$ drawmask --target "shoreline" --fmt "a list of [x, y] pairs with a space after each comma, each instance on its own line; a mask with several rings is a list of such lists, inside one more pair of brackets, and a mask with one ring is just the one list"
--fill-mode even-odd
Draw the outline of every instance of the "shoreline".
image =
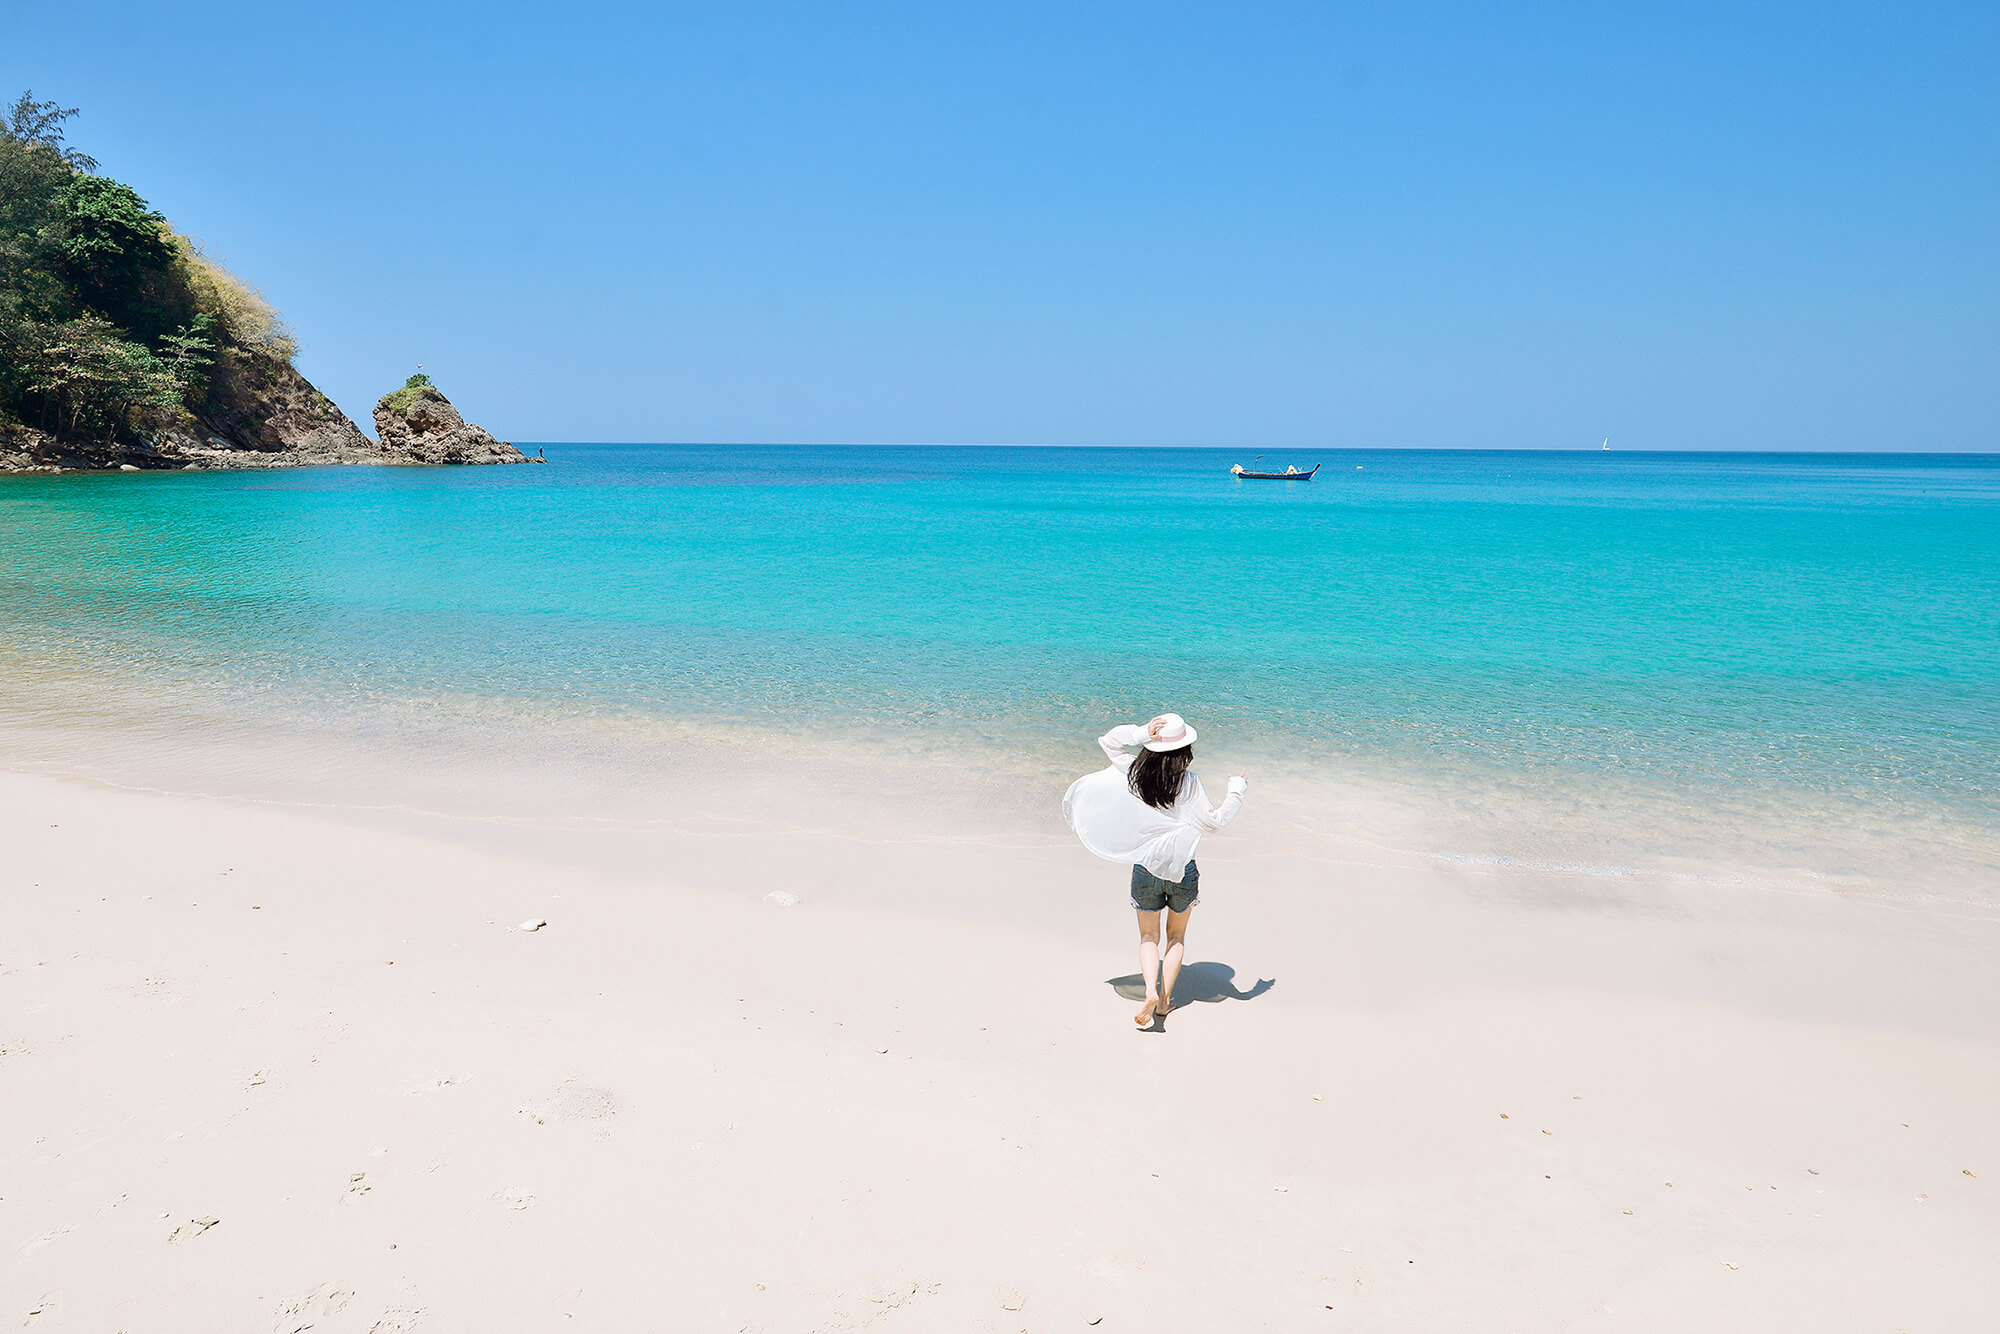
[[[160, 696], [77, 698], [36, 674], [5, 670], [15, 689], [0, 710], [0, 770], [81, 779], [137, 791], [243, 800], [389, 820], [506, 821], [668, 839], [694, 819], [728, 824], [745, 811], [790, 811], [774, 829], [841, 827], [899, 840], [911, 819], [928, 821], [942, 839], [1071, 844], [1057, 811], [1062, 789], [1101, 762], [1086, 725], [1061, 746], [1026, 723], [997, 739], [833, 717], [811, 721], [716, 717], [634, 708], [538, 713], [524, 700], [290, 700], [224, 690], [207, 702]], [[1589, 773], [1434, 764], [1427, 770], [1408, 757], [1316, 753], [1306, 742], [1280, 746], [1268, 735], [1206, 748], [1196, 768], [1215, 780], [1246, 765], [1256, 772], [1255, 835], [1298, 854], [1426, 872], [1460, 871], [1601, 885], [1615, 898], [1624, 886], [1657, 884], [1844, 897], [1977, 916], [2000, 913], [2000, 830], [1977, 809], [1948, 811], [1806, 790], [1655, 790], [1603, 782]]]
[[[1504, 874], [1643, 877], [2000, 905], [2000, 795], [1985, 759], [2000, 728], [1992, 682], [1994, 474], [1984, 466], [1664, 463], [1638, 471], [1405, 456], [1320, 490], [1238, 488], [1212, 459], [1158, 455], [1126, 471], [1021, 450], [927, 459], [888, 451], [765, 450], [756, 469], [722, 468], [694, 447], [602, 447], [550, 486], [514, 470], [191, 479], [173, 486], [22, 486], [2, 525], [23, 553], [0, 624], [0, 754], [16, 764], [146, 786], [479, 814], [491, 811], [650, 823], [696, 804], [725, 818], [772, 793], [816, 819], [871, 820], [866, 796], [984, 836], [1056, 834], [1056, 794], [1098, 761], [1089, 738], [1106, 725], [1173, 706], [1209, 731], [1201, 764], [1256, 769], [1263, 838], [1298, 839], [1337, 859], [1491, 867]], [[1164, 639], [1122, 629], [1156, 622], [1189, 627]]]
[[[1136, 966], [1118, 871], [1073, 848], [903, 841], [796, 830], [735, 859], [683, 834], [679, 861], [645, 875], [573, 868], [561, 843], [462, 842], [450, 832], [1, 775], [14, 925], [0, 966], [9, 1097], [6, 1308], [57, 1329], [254, 1327], [276, 1317], [337, 1334], [559, 1322], [748, 1329], [1293, 1328], [1321, 1319], [1416, 1331], [1472, 1322], [1525, 1330], [1978, 1328], [2000, 1314], [1986, 1271], [2000, 1237], [2000, 1132], [1988, 1113], [2000, 1095], [2000, 924], [1822, 898], [1685, 894], [1617, 903], [1483, 896], [1468, 879], [1308, 862], [1227, 832], [1208, 841], [1188, 974], [1203, 992], [1152, 1035], [1133, 1034], [1114, 982]], [[767, 901], [777, 874], [808, 864], [821, 879], [788, 908]]]

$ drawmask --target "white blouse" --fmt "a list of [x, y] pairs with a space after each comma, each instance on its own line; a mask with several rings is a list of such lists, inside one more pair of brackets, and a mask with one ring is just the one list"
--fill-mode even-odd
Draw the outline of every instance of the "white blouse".
[[1158, 878], [1178, 883], [1204, 832], [1221, 829], [1237, 817], [1248, 785], [1241, 776], [1229, 778], [1224, 802], [1211, 807], [1199, 778], [1190, 769], [1171, 808], [1164, 811], [1146, 804], [1131, 791], [1127, 777], [1136, 757], [1129, 751], [1147, 741], [1146, 729], [1139, 725], [1121, 725], [1098, 738], [1110, 765], [1072, 783], [1063, 800], [1063, 817], [1088, 851], [1109, 861], [1140, 865]]

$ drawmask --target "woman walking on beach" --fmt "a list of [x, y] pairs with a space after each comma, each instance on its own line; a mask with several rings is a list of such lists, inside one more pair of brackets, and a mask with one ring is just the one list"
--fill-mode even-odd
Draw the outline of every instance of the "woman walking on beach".
[[[1098, 739], [1110, 766], [1073, 783], [1063, 801], [1064, 818], [1088, 850], [1107, 860], [1132, 863], [1131, 904], [1137, 914], [1145, 1001], [1133, 1019], [1143, 1029], [1171, 1010], [1174, 983], [1184, 959], [1186, 928], [1199, 894], [1199, 872], [1193, 855], [1203, 833], [1224, 827], [1238, 814], [1247, 788], [1247, 772], [1229, 778], [1225, 800], [1211, 806], [1199, 778], [1190, 769], [1196, 732], [1177, 714], [1162, 714], [1146, 724], [1116, 726]], [[1166, 942], [1164, 954], [1161, 949], [1163, 911]]]

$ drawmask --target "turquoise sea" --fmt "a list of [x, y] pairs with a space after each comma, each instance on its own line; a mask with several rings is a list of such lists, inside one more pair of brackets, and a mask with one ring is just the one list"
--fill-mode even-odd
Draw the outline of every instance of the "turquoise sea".
[[371, 754], [389, 786], [472, 762], [520, 775], [541, 803], [585, 805], [612, 790], [644, 803], [645, 774], [674, 769], [677, 750], [925, 759], [998, 753], [1025, 810], [1041, 810], [1039, 785], [1092, 764], [1101, 726], [1175, 708], [1197, 723], [1213, 763], [1258, 765], [1305, 823], [1378, 822], [1366, 836], [1422, 856], [1629, 868], [1728, 859], [1833, 882], [2000, 900], [2000, 456], [1267, 450], [1261, 467], [1325, 465], [1312, 483], [1239, 482], [1226, 471], [1256, 450], [561, 445], [547, 466], [0, 477], [0, 764], [214, 790], [286, 782], [355, 785]]

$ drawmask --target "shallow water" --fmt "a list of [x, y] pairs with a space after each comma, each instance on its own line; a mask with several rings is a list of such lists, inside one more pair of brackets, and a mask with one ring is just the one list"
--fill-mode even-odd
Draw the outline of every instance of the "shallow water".
[[1177, 708], [1202, 728], [1204, 767], [1258, 767], [1259, 794], [1301, 829], [1439, 859], [1620, 869], [1734, 863], [1878, 890], [2000, 897], [2000, 457], [1345, 451], [1267, 455], [1262, 466], [1326, 464], [1312, 483], [1241, 482], [1225, 471], [1254, 454], [1193, 450], [555, 445], [548, 467], [0, 477], [0, 760], [204, 790], [500, 805], [530, 794], [537, 810], [645, 814], [707, 765], [923, 763], [977, 755], [987, 804], [1045, 820], [1064, 775], [1090, 765], [1101, 726]]

